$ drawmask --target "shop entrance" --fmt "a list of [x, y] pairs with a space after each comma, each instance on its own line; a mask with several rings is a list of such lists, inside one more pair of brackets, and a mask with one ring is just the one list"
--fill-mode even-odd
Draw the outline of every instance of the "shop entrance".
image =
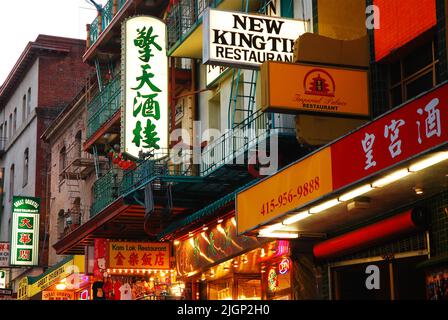
[[[379, 260], [371, 262], [364, 262], [352, 263], [348, 262], [344, 265], [331, 268], [333, 298], [337, 300], [404, 300], [409, 299], [416, 300], [425, 299], [426, 295], [424, 272], [415, 267], [421, 262], [427, 259], [425, 255], [416, 257], [404, 258], [389, 260]], [[369, 265], [376, 265], [379, 269], [379, 289], [368, 289], [366, 285], [366, 280], [370, 274], [365, 271]]]

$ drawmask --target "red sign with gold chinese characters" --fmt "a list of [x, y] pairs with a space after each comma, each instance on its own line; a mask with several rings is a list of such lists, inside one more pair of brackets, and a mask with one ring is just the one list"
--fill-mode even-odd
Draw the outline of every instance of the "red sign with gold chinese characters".
[[258, 228], [274, 220], [330, 194], [359, 181], [371, 177], [379, 172], [421, 155], [434, 149], [442, 148], [448, 144], [448, 84], [444, 84], [414, 100], [397, 108], [338, 140], [288, 166], [237, 194], [236, 213], [237, 217], [239, 234]]
[[110, 241], [108, 248], [108, 268], [127, 269], [170, 269], [170, 247], [168, 243], [131, 242], [122, 242]]

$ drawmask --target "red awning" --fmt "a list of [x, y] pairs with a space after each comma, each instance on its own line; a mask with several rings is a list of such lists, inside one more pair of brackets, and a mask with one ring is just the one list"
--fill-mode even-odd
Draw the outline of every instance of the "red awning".
[[413, 209], [386, 219], [368, 226], [358, 229], [340, 236], [322, 242], [314, 246], [313, 250], [314, 256], [318, 259], [329, 259], [359, 251], [362, 249], [383, 243], [395, 237], [416, 231], [423, 225], [425, 220], [423, 210], [419, 209]]

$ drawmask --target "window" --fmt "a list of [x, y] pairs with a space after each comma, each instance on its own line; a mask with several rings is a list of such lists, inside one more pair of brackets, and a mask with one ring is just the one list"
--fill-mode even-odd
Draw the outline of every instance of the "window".
[[27, 117], [30, 113], [31, 107], [31, 88], [28, 89], [27, 98]]
[[9, 201], [11, 202], [13, 197], [14, 191], [14, 185], [15, 167], [13, 163], [10, 168], [9, 186]]
[[61, 149], [59, 157], [59, 172], [62, 173], [62, 172], [66, 167], [66, 150], [65, 146]]
[[27, 185], [28, 181], [29, 161], [29, 150], [30, 149], [26, 148], [24, 154], [23, 171], [23, 187], [25, 187]]
[[8, 128], [7, 121], [5, 121], [4, 128], [4, 133], [3, 135], [5, 139], [6, 142], [8, 138]]
[[432, 41], [419, 47], [403, 58], [391, 65], [390, 70], [390, 100], [391, 108], [405, 102], [430, 89], [437, 84], [437, 70], [438, 64], [436, 43]]
[[9, 131], [9, 138], [12, 138], [13, 134], [12, 127], [13, 129], [13, 123], [12, 116], [13, 118], [12, 112], [9, 116], [9, 124], [10, 122]]
[[81, 130], [76, 134], [75, 139], [75, 145], [76, 143], [75, 150], [76, 154], [75, 155], [76, 158], [80, 158], [82, 153], [82, 134]]
[[26, 95], [24, 95], [22, 101], [22, 123], [24, 123], [26, 118]]
[[13, 120], [13, 133], [15, 133], [17, 128], [17, 108], [14, 109]]

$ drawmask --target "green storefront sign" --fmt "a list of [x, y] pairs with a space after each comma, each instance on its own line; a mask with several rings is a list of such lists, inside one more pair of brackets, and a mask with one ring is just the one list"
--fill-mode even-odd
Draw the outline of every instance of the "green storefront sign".
[[38, 265], [39, 224], [40, 202], [40, 198], [15, 196], [13, 197], [12, 216], [12, 233], [11, 244], [10, 265], [23, 266], [33, 266]]

